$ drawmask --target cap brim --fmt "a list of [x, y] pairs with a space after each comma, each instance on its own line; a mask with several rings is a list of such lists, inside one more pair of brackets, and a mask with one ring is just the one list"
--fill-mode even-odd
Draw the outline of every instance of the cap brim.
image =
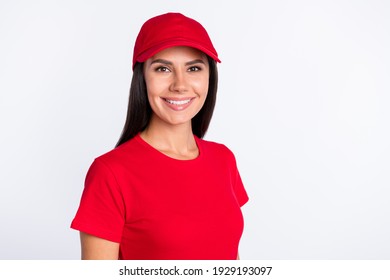
[[216, 53], [211, 50], [210, 50], [195, 42], [186, 40], [170, 40], [151, 47], [146, 50], [138, 56], [136, 62], [144, 62], [148, 59], [156, 54], [161, 51], [168, 48], [178, 46], [186, 46], [195, 48], [203, 52], [217, 62], [221, 62]]

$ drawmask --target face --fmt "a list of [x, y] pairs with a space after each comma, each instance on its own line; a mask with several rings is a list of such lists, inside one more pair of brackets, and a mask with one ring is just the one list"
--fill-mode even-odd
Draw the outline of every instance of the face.
[[153, 111], [151, 122], [174, 126], [181, 125], [191, 125], [191, 120], [201, 109], [205, 101], [207, 95], [209, 83], [209, 66], [207, 56], [202, 52], [194, 48], [178, 46], [165, 49], [147, 60], [144, 64], [144, 73], [149, 103]]

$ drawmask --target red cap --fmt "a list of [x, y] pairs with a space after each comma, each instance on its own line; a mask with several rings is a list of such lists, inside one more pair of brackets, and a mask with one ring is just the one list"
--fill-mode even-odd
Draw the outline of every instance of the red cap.
[[136, 62], [143, 62], [164, 49], [175, 46], [187, 46], [195, 48], [205, 53], [217, 62], [221, 62], [205, 28], [198, 22], [179, 13], [168, 13], [151, 18], [146, 21], [141, 28], [135, 43], [133, 57], [133, 69]]

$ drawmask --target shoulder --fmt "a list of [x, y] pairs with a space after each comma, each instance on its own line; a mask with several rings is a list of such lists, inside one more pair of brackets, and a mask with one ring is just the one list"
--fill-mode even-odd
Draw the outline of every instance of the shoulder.
[[126, 142], [119, 146], [107, 152], [96, 157], [94, 162], [98, 162], [103, 165], [110, 169], [114, 170], [124, 165], [128, 165], [135, 164], [142, 156], [142, 147], [134, 137]]
[[233, 152], [225, 145], [224, 144], [212, 141], [201, 139], [197, 139], [199, 145], [202, 147], [200, 147], [204, 152], [209, 153], [215, 154], [218, 156], [226, 157], [233, 160], [235, 159]]

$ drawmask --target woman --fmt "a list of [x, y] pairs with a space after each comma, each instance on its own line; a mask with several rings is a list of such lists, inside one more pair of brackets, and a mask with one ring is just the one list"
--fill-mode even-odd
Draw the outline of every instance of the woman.
[[150, 19], [142, 26], [135, 43], [133, 59], [133, 77], [131, 85], [127, 118], [123, 132], [115, 149], [95, 159], [88, 172], [79, 209], [70, 227], [80, 231], [83, 259], [237, 259], [239, 242], [243, 229], [243, 218], [240, 208], [248, 199], [237, 169], [234, 154], [223, 145], [203, 140], [213, 113], [217, 89], [217, 72], [216, 63], [220, 61], [206, 30], [196, 21], [178, 13], [168, 13]]

